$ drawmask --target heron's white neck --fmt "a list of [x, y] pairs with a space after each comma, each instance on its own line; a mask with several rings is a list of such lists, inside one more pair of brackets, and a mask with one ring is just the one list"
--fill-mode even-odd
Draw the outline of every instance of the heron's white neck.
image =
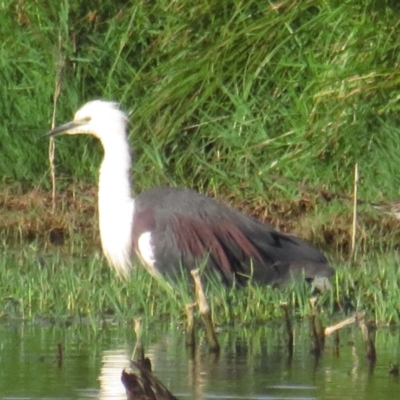
[[127, 138], [123, 135], [114, 135], [109, 139], [102, 140], [104, 151], [104, 158], [100, 169], [98, 201], [99, 203], [99, 220], [101, 240], [104, 253], [109, 263], [122, 275], [127, 275], [131, 266], [132, 231], [133, 223], [134, 203], [130, 180], [131, 158], [129, 144]]

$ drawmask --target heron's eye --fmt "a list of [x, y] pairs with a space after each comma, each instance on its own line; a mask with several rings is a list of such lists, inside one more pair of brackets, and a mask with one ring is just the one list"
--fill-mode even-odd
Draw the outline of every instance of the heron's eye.
[[86, 122], [90, 122], [91, 118], [92, 117], [88, 116], [81, 119], [83, 120], [81, 121]]

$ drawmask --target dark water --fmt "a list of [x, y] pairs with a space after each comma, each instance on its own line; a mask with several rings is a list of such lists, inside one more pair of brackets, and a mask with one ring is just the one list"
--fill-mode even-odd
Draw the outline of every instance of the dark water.
[[[218, 357], [208, 353], [202, 341], [193, 358], [185, 347], [184, 336], [178, 328], [147, 328], [144, 340], [147, 355], [152, 361], [154, 373], [179, 399], [360, 399], [399, 398], [399, 378], [388, 374], [389, 362], [399, 363], [399, 332], [381, 328], [377, 331], [376, 340], [378, 358], [375, 367], [371, 368], [365, 357], [365, 348], [358, 328], [344, 329], [340, 335], [339, 355], [334, 352], [333, 338], [328, 338], [323, 357], [317, 358], [309, 353], [311, 345], [307, 323], [296, 327], [294, 354], [290, 359], [285, 343], [284, 324], [277, 323], [254, 329], [233, 329], [218, 333], [222, 351]], [[132, 326], [107, 324], [98, 330], [82, 325], [61, 326], [50, 325], [41, 327], [22, 325], [11, 326], [4, 324], [0, 326], [0, 399], [126, 399], [120, 379], [122, 369], [128, 366], [128, 361], [135, 344]], [[62, 349], [62, 360], [57, 356], [59, 342]]]

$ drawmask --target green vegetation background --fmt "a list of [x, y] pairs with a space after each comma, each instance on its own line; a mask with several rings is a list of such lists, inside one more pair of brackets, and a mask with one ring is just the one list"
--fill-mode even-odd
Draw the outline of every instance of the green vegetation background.
[[[57, 125], [70, 120], [77, 108], [88, 100], [99, 98], [115, 100], [130, 114], [131, 124], [130, 134], [136, 160], [135, 187], [139, 191], [159, 183], [168, 183], [192, 187], [202, 191], [226, 190], [250, 198], [266, 198], [271, 187], [271, 175], [281, 175], [294, 181], [323, 186], [335, 192], [352, 193], [354, 163], [358, 163], [361, 175], [360, 197], [371, 201], [399, 196], [400, 134], [399, 124], [400, 68], [400, 2], [385, 0], [337, 1], [333, 0], [243, 1], [238, 0], [178, 1], [41, 1], [22, 1], [3, 1], [0, 7], [1, 58], [0, 73], [3, 88], [0, 93], [0, 175], [2, 182], [49, 186], [48, 172], [47, 141], [36, 140], [50, 128], [57, 71], [61, 69], [61, 91], [57, 107]], [[75, 180], [94, 182], [101, 154], [98, 144], [91, 138], [60, 139], [57, 149], [57, 173]]]
[[[64, 196], [58, 204], [65, 214], [51, 215], [49, 193], [30, 189], [50, 187], [47, 139], [40, 138], [51, 126], [56, 81], [62, 82], [56, 109], [57, 125], [71, 120], [76, 109], [88, 100], [100, 98], [118, 101], [131, 118], [130, 135], [135, 157], [135, 189], [139, 192], [160, 183], [189, 187], [218, 196], [257, 215], [257, 208], [276, 207], [276, 213], [291, 223], [297, 212], [304, 214], [292, 231], [326, 250], [336, 269], [333, 291], [324, 295], [333, 311], [366, 310], [376, 321], [399, 322], [398, 300], [400, 275], [398, 266], [399, 228], [396, 220], [365, 207], [359, 214], [355, 253], [350, 257], [352, 202], [317, 203], [320, 192], [352, 198], [354, 165], [358, 162], [360, 173], [359, 198], [368, 202], [396, 199], [400, 194], [400, 114], [400, 3], [396, 0], [300, 0], [266, 1], [244, 0], [52, 1], [7, 0], [0, 3], [0, 193], [5, 187], [0, 218], [2, 254], [0, 261], [0, 291], [3, 295], [0, 316], [32, 317], [36, 315], [80, 317], [117, 315], [123, 318], [143, 314], [155, 318], [182, 318], [184, 303], [190, 300], [185, 289], [177, 299], [140, 269], [133, 271], [131, 281], [121, 282], [92, 248], [98, 248], [98, 232], [95, 220], [93, 188], [101, 158], [100, 144], [91, 137], [59, 138], [56, 146], [57, 188]], [[305, 316], [309, 313], [309, 287], [301, 284], [281, 290], [252, 287], [239, 291], [214, 287], [219, 296], [211, 298], [217, 322], [252, 323], [283, 314], [277, 305], [284, 300]], [[67, 236], [68, 246], [61, 246], [59, 252], [48, 242], [55, 227]], [[28, 239], [29, 245], [13, 246], [7, 236]], [[306, 189], [316, 189], [314, 198], [308, 198]], [[20, 199], [8, 188], [19, 188]], [[274, 225], [292, 230], [285, 225], [274, 219]]]

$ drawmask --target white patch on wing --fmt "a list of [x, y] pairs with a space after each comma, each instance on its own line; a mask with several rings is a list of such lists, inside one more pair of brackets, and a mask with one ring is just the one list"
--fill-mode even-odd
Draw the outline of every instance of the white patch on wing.
[[142, 233], [138, 239], [138, 253], [140, 257], [146, 266], [149, 272], [154, 276], [158, 276], [159, 274], [155, 267], [155, 262], [156, 262], [152, 240], [151, 233], [150, 231], [145, 231], [147, 232]]

